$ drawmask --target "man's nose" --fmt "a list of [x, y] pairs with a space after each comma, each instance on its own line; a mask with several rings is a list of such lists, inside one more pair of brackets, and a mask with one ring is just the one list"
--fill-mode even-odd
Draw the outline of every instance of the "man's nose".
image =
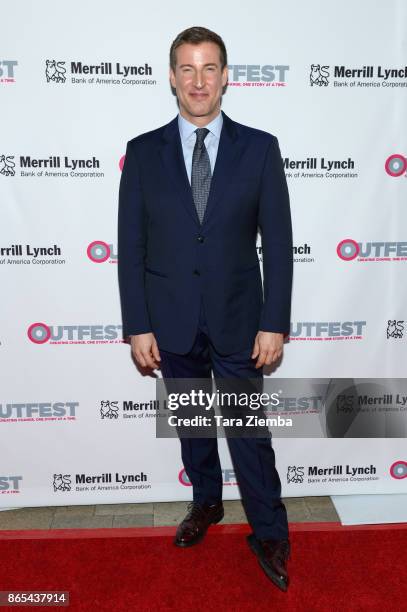
[[202, 72], [198, 71], [195, 73], [194, 80], [194, 86], [198, 88], [199, 89], [203, 88], [204, 84], [205, 84], [204, 80], [204, 76]]

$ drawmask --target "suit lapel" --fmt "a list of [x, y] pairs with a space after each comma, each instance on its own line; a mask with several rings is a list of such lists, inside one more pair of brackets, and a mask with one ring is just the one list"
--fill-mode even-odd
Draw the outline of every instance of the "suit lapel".
[[217, 206], [217, 204], [228, 185], [232, 174], [236, 169], [239, 160], [242, 154], [243, 148], [242, 138], [239, 135], [236, 124], [222, 112], [223, 118], [223, 123], [216, 160], [215, 166], [212, 178], [210, 191], [203, 221], [203, 226], [207, 223]]
[[[223, 123], [211, 186], [202, 226], [206, 224], [217, 207], [217, 203], [227, 187], [243, 151], [243, 140], [240, 136], [236, 124], [222, 112], [223, 118]], [[160, 154], [163, 164], [180, 196], [181, 201], [188, 213], [197, 225], [201, 226], [192, 195], [191, 188], [186, 171], [178, 125], [177, 117], [164, 127], [163, 138], [163, 143], [160, 149]]]
[[163, 164], [180, 196], [181, 201], [192, 218], [200, 226], [199, 219], [193, 199], [190, 185], [185, 165], [178, 125], [178, 119], [177, 117], [164, 128], [163, 137], [163, 144], [160, 150], [160, 154]]

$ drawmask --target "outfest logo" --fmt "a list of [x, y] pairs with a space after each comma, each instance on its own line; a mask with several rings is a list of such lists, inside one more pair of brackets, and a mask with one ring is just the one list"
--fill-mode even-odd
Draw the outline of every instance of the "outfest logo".
[[0, 404], [0, 423], [9, 422], [35, 422], [58, 421], [76, 421], [76, 411], [79, 406], [79, 402], [67, 401], [55, 401], [37, 402], [25, 402]]
[[103, 263], [108, 262], [112, 264], [117, 264], [118, 259], [117, 256], [117, 252], [113, 244], [109, 244], [101, 240], [97, 240], [90, 243], [87, 248], [87, 255], [90, 260], [95, 263]]
[[16, 494], [20, 493], [21, 488], [21, 484], [23, 480], [23, 475], [1, 476], [0, 474], [0, 494]]
[[406, 478], [407, 478], [407, 462], [403, 460], [398, 460], [391, 465], [390, 470], [390, 474], [392, 478], [399, 480]]
[[0, 83], [5, 84], [10, 84], [16, 82], [15, 75], [15, 68], [19, 63], [15, 60], [6, 60], [2, 59], [4, 60], [0, 60]]
[[350, 340], [363, 340], [363, 331], [366, 326], [366, 321], [308, 321], [306, 322], [292, 322], [290, 326], [290, 341], [327, 341]]
[[257, 64], [230, 64], [228, 67], [229, 75], [228, 86], [238, 87], [242, 86], [249, 87], [285, 87], [287, 84], [287, 76], [290, 66], [285, 64], [278, 64], [274, 65], [268, 64], [263, 65]]
[[340, 241], [336, 249], [338, 257], [347, 262], [355, 260], [362, 262], [400, 261], [407, 261], [407, 241], [386, 241], [358, 242], [351, 238], [347, 238]]
[[42, 322], [36, 322], [29, 326], [27, 332], [28, 339], [35, 344], [56, 344], [60, 345], [71, 344], [106, 344], [123, 343], [122, 332], [122, 325], [106, 324], [108, 325], [88, 325], [84, 324], [74, 325], [49, 325]]
[[389, 156], [385, 162], [385, 170], [388, 175], [392, 177], [396, 177], [397, 178], [403, 176], [407, 177], [407, 158], [403, 155], [398, 153]]
[[[223, 486], [227, 486], [238, 485], [236, 478], [235, 471], [232, 469], [222, 469], [223, 481]], [[191, 487], [192, 485], [188, 476], [184, 468], [182, 468], [178, 475], [178, 480], [180, 484], [187, 487]]]

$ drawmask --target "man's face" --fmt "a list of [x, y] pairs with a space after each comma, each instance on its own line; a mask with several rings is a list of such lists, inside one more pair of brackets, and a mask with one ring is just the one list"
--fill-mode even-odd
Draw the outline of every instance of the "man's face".
[[222, 71], [220, 59], [220, 48], [214, 43], [208, 42], [197, 44], [183, 43], [176, 51], [176, 63], [175, 72], [170, 68], [170, 79], [172, 87], [176, 90], [181, 115], [191, 122], [197, 125], [205, 125], [218, 115], [220, 108], [220, 101], [223, 89], [227, 82], [228, 75], [226, 65]]

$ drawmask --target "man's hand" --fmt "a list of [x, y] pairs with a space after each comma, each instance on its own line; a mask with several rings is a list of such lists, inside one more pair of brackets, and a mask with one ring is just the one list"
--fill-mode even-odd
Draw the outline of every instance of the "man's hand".
[[265, 365], [270, 365], [278, 360], [282, 356], [284, 336], [282, 333], [259, 331], [256, 336], [251, 357], [254, 359], [258, 357], [255, 367], [259, 368]]
[[149, 367], [153, 369], [158, 369], [159, 367], [157, 362], [161, 361], [157, 343], [153, 333], [150, 332], [131, 336], [131, 347], [134, 358], [141, 367]]

